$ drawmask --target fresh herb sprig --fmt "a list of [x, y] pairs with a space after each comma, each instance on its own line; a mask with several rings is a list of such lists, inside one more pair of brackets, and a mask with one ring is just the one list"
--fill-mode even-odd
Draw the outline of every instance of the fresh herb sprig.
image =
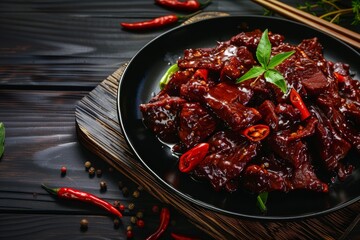
[[[353, 17], [352, 24], [357, 26], [360, 22], [360, 0], [351, 0], [351, 6], [345, 6], [345, 7], [341, 5], [342, 0], [317, 0], [315, 1], [306, 1], [302, 4], [298, 6], [298, 9], [308, 12], [318, 17], [334, 23], [339, 23], [341, 17], [347, 15]], [[350, 0], [346, 0], [347, 3]]]
[[268, 192], [264, 192], [260, 193], [257, 197], [257, 204], [261, 212], [263, 212], [263, 213], [267, 211], [266, 203], [267, 203], [268, 196]]
[[4, 152], [5, 134], [5, 127], [3, 123], [1, 121], [0, 123], [0, 158], [1, 158]]
[[287, 86], [286, 81], [282, 75], [279, 71], [275, 70], [275, 67], [282, 63], [285, 60], [295, 53], [295, 51], [286, 52], [280, 53], [272, 57], [271, 56], [271, 44], [268, 35], [268, 28], [263, 33], [257, 47], [256, 53], [256, 57], [261, 66], [255, 66], [253, 67], [236, 81], [238, 83], [251, 79], [260, 77], [264, 75], [266, 81], [271, 83], [275, 85], [280, 88], [283, 93], [287, 93]]

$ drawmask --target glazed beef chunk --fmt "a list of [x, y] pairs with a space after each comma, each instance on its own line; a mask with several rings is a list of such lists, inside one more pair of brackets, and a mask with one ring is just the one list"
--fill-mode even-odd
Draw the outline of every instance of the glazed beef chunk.
[[[224, 191], [232, 192], [241, 189], [255, 193], [276, 191], [287, 192], [299, 189], [320, 192], [329, 192], [329, 184], [336, 180], [343, 181], [350, 175], [360, 159], [360, 83], [351, 73], [351, 67], [346, 63], [328, 61], [324, 56], [322, 46], [317, 38], [305, 39], [297, 44], [287, 43], [285, 37], [276, 33], [269, 32], [269, 39], [272, 45], [271, 56], [290, 51], [295, 53], [274, 68], [284, 76], [288, 90], [284, 93], [275, 85], [267, 81], [263, 75], [238, 83], [237, 79], [242, 76], [251, 68], [258, 65], [256, 51], [263, 32], [256, 29], [252, 31], [239, 33], [228, 40], [215, 43], [214, 47], [186, 49], [177, 62], [179, 70], [172, 74], [166, 86], [147, 103], [141, 104], [140, 108], [145, 126], [154, 133], [162, 141], [175, 143], [172, 149], [175, 154], [189, 156], [198, 144], [209, 146], [209, 150], [202, 154], [198, 164], [188, 172], [194, 179], [207, 181], [216, 191]], [[298, 93], [298, 100], [290, 98], [294, 91]]]

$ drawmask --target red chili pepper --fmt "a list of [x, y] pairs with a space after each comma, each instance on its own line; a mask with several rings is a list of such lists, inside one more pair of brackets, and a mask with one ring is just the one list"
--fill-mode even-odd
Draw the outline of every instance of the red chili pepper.
[[193, 16], [199, 12], [196, 12], [196, 13], [188, 15], [184, 15], [186, 16], [172, 14], [158, 17], [150, 20], [140, 22], [128, 23], [120, 23], [123, 28], [131, 30], [147, 30], [161, 27], [173, 24], [178, 22], [183, 21]]
[[168, 208], [162, 208], [160, 215], [160, 224], [158, 228], [153, 234], [146, 238], [146, 240], [157, 240], [164, 232], [167, 228], [169, 224], [170, 218], [170, 212]]
[[206, 80], [207, 80], [208, 76], [208, 70], [206, 69], [197, 69], [194, 74], [193, 77], [196, 78], [200, 78]]
[[110, 203], [103, 200], [92, 194], [85, 192], [80, 191], [76, 189], [64, 187], [60, 188], [50, 188], [44, 185], [42, 185], [42, 189], [43, 188], [48, 192], [61, 198], [68, 199], [80, 200], [81, 201], [91, 203], [98, 206], [119, 217], [122, 217], [122, 214]]
[[334, 72], [334, 74], [335, 78], [339, 81], [338, 82], [342, 83], [346, 81], [347, 77], [337, 72]]
[[180, 157], [179, 164], [179, 170], [182, 172], [189, 172], [195, 168], [204, 158], [208, 152], [209, 148], [209, 144], [207, 143], [201, 143], [189, 150]]
[[155, 0], [155, 4], [156, 3], [161, 6], [176, 10], [187, 11], [195, 11], [201, 9], [205, 7], [212, 2], [209, 0], [203, 3], [196, 0], [187, 0], [183, 1], [175, 0]]
[[304, 120], [310, 116], [310, 113], [307, 108], [300, 95], [296, 90], [292, 88], [290, 92], [290, 100], [293, 105], [300, 111], [301, 115], [301, 120]]
[[247, 128], [243, 131], [243, 135], [252, 141], [260, 141], [267, 137], [269, 135], [270, 131], [270, 130], [269, 126], [260, 124], [256, 125], [254, 125]]
[[183, 235], [172, 233], [171, 232], [171, 237], [176, 240], [200, 240], [197, 238], [191, 237]]

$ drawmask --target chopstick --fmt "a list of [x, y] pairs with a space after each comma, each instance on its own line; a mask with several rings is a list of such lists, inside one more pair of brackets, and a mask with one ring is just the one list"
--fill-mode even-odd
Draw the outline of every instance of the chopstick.
[[288, 5], [276, 0], [251, 0], [254, 2], [283, 16], [297, 21], [310, 26], [314, 28], [327, 33], [355, 47], [360, 48], [360, 34], [357, 33], [345, 28], [330, 22], [298, 9]]

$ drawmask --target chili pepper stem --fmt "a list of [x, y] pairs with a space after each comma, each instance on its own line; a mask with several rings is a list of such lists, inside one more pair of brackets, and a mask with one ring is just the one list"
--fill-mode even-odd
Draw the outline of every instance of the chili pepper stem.
[[57, 195], [57, 194], [59, 190], [59, 188], [52, 188], [48, 187], [44, 184], [42, 184], [41, 187], [47, 191], [49, 193], [53, 195]]
[[203, 8], [210, 4], [212, 1], [213, 0], [206, 0], [208, 1], [200, 2], [199, 0], [200, 7]]

